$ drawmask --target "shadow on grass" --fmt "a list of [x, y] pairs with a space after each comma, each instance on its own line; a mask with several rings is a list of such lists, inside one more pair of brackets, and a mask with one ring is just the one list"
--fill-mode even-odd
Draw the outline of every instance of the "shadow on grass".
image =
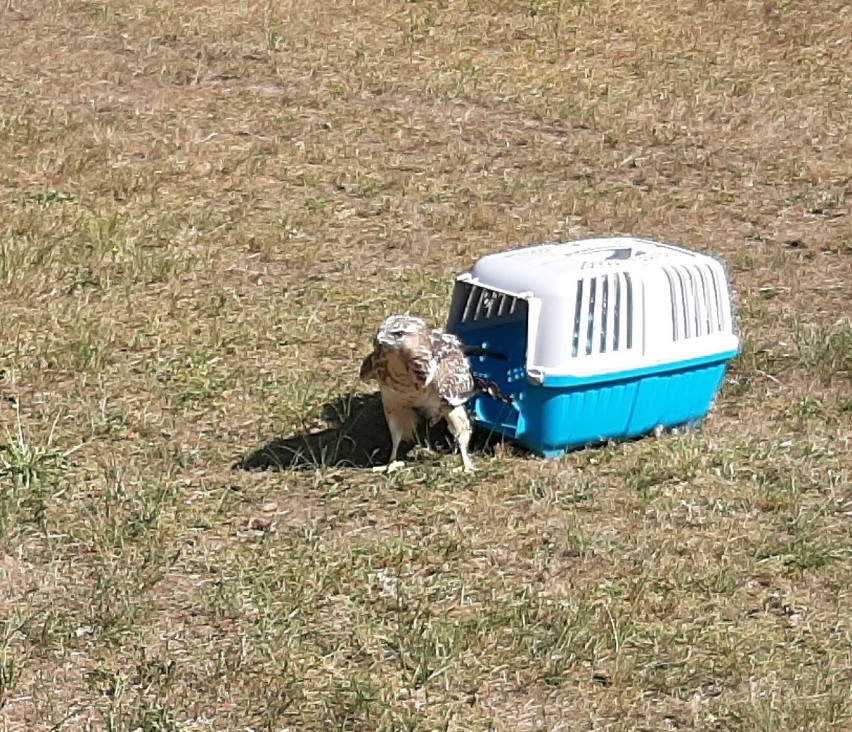
[[[367, 468], [388, 463], [391, 450], [391, 440], [382, 408], [380, 393], [370, 394], [346, 394], [323, 406], [322, 417], [331, 426], [319, 431], [298, 433], [285, 437], [278, 437], [247, 455], [233, 465], [233, 469], [250, 470], [312, 470], [321, 467], [348, 468]], [[443, 420], [439, 425], [429, 428], [421, 424], [424, 441], [435, 452], [446, 454], [454, 452], [454, 445]], [[471, 453], [490, 453], [501, 438], [492, 432], [475, 429], [471, 445]], [[402, 443], [398, 457], [404, 460], [414, 443]]]

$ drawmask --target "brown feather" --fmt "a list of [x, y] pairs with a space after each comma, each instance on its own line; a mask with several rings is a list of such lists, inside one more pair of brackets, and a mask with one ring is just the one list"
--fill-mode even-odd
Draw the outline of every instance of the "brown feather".
[[362, 381], [369, 381], [377, 378], [375, 359], [376, 354], [374, 352], [365, 357], [361, 365], [359, 376]]

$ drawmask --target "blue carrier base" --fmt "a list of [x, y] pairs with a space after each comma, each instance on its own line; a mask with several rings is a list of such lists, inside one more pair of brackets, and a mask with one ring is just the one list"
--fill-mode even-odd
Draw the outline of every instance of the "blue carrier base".
[[730, 361], [738, 352], [733, 351], [695, 359], [591, 378], [563, 377], [546, 377], [541, 385], [533, 385], [525, 379], [514, 378], [506, 384], [516, 403], [511, 407], [481, 395], [472, 405], [476, 422], [547, 458], [555, 458], [570, 450], [609, 441], [625, 440], [651, 433], [659, 427], [667, 429], [682, 426], [697, 427], [706, 415], [720, 387]]

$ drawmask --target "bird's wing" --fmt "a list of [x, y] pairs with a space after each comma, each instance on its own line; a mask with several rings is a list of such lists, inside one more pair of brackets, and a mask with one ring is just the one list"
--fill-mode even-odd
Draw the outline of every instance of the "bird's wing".
[[474, 378], [460, 342], [455, 336], [435, 330], [432, 334], [432, 355], [434, 366], [434, 376], [432, 381], [440, 398], [453, 407], [463, 404], [474, 394], [475, 389]]
[[439, 329], [433, 329], [430, 333], [431, 348], [432, 356], [439, 361], [453, 353], [458, 352], [464, 355], [464, 346], [458, 337], [452, 334], [443, 331]]

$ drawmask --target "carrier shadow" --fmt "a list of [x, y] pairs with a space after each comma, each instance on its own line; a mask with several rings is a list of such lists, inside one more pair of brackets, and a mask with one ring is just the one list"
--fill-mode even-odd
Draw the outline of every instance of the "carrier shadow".
[[[346, 394], [322, 406], [322, 418], [331, 425], [323, 430], [297, 433], [284, 437], [278, 437], [240, 459], [232, 467], [239, 470], [257, 471], [268, 470], [313, 470], [323, 467], [362, 469], [387, 464], [391, 451], [391, 439], [382, 408], [380, 393], [370, 394]], [[454, 446], [444, 421], [429, 429], [425, 424], [420, 427], [422, 444], [427, 444], [432, 451], [444, 454], [453, 453]], [[472, 454], [493, 452], [494, 444], [501, 439], [489, 431], [475, 430], [471, 444]], [[404, 460], [416, 443], [402, 443], [399, 457]]]

